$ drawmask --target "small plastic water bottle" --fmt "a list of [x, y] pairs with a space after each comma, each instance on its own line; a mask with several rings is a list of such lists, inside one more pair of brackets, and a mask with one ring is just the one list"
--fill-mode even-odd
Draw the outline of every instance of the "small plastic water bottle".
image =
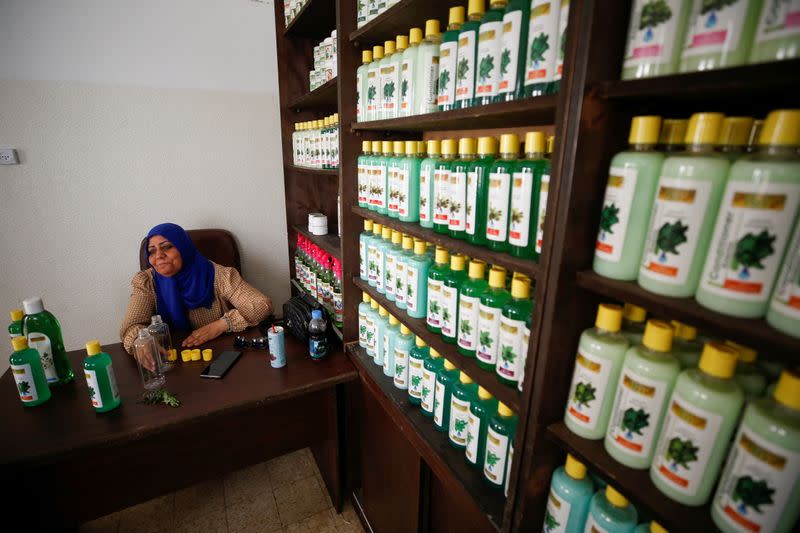
[[308, 323], [309, 343], [309, 352], [312, 360], [317, 361], [324, 359], [328, 353], [328, 342], [326, 334], [327, 324], [322, 314], [322, 310], [317, 309], [312, 311], [312, 320]]
[[151, 323], [147, 328], [151, 335], [155, 340], [158, 346], [161, 355], [162, 371], [166, 372], [172, 369], [175, 361], [177, 361], [177, 352], [173, 348], [169, 326], [167, 323], [163, 322], [160, 315], [153, 315], [151, 318]]

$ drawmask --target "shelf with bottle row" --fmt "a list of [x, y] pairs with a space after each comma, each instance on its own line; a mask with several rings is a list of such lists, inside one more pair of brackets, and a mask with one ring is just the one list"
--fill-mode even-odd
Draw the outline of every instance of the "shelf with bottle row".
[[407, 315], [406, 311], [401, 309], [365, 281], [355, 276], [352, 281], [360, 290], [367, 293], [391, 314], [434, 349], [471, 377], [477, 383], [488, 391], [498, 399], [512, 409], [515, 413], [519, 413], [521, 403], [521, 399], [517, 389], [505, 385], [499, 382], [495, 373], [485, 370], [478, 366], [475, 358], [467, 357], [458, 352], [456, 345], [446, 343], [440, 335], [428, 330], [425, 318], [413, 318]]
[[774, 329], [762, 319], [745, 319], [727, 316], [703, 307], [692, 298], [675, 298], [658, 295], [641, 288], [635, 281], [622, 281], [606, 278], [591, 271], [579, 271], [577, 275], [577, 285], [593, 293], [643, 307], [651, 314], [680, 321], [698, 328], [702, 332], [730, 339], [744, 344], [758, 347], [759, 351], [792, 364], [800, 364], [800, 338], [792, 337]]
[[424, 27], [426, 19], [435, 19], [446, 22], [448, 18], [449, 8], [466, 4], [463, 0], [399, 0], [396, 4], [386, 10], [371, 21], [350, 33], [349, 40], [360, 45], [369, 45], [387, 40], [394, 39], [397, 34], [404, 34], [412, 27]]
[[329, 35], [332, 29], [334, 29], [336, 24], [336, 8], [337, 2], [334, 0], [308, 0], [295, 17], [284, 30], [284, 36], [296, 36], [308, 38], [323, 38]]
[[293, 225], [292, 229], [308, 238], [311, 242], [326, 252], [341, 260], [341, 240], [337, 234], [317, 235], [310, 232], [306, 227], [299, 225]]
[[462, 253], [471, 258], [480, 259], [490, 264], [502, 266], [510, 272], [518, 272], [526, 275], [535, 280], [539, 276], [540, 268], [537, 262], [515, 257], [505, 253], [498, 253], [483, 247], [471, 244], [466, 241], [452, 238], [436, 232], [432, 229], [424, 228], [415, 222], [402, 222], [397, 219], [382, 215], [368, 209], [355, 206], [351, 208], [354, 213], [365, 219], [369, 219], [388, 227], [445, 248], [450, 252]]
[[308, 174], [312, 175], [327, 176], [334, 176], [338, 177], [339, 173], [339, 169], [326, 169], [300, 166], [289, 163], [287, 163], [284, 165], [286, 169]]
[[669, 498], [657, 489], [650, 479], [649, 469], [643, 470], [632, 469], [619, 463], [605, 451], [603, 440], [593, 440], [585, 439], [571, 432], [563, 422], [557, 422], [547, 427], [547, 436], [566, 452], [570, 453], [630, 500], [640, 510], [644, 510], [669, 531], [696, 532], [708, 533], [718, 531], [711, 518], [710, 504], [694, 507], [681, 504]]
[[335, 108], [337, 104], [338, 94], [338, 78], [333, 78], [322, 85], [311, 91], [295, 98], [289, 103], [289, 107], [297, 112], [304, 109], [327, 107]]
[[[290, 282], [294, 290], [299, 293], [311, 297], [308, 293], [302, 286], [298, 280], [291, 278]], [[330, 324], [331, 328], [340, 341], [343, 341], [343, 333], [341, 329], [331, 322]]]
[[452, 485], [461, 488], [468, 497], [497, 530], [501, 530], [505, 501], [502, 491], [493, 489], [484, 481], [482, 471], [470, 467], [465, 459], [463, 450], [456, 449], [449, 444], [447, 434], [436, 430], [433, 419], [423, 415], [419, 406], [411, 404], [408, 400], [408, 392], [395, 387], [392, 379], [384, 375], [381, 366], [376, 365], [366, 351], [355, 343], [346, 344], [346, 350], [361, 375], [363, 385], [371, 389], [382, 406], [439, 479], [453, 478], [458, 482]]

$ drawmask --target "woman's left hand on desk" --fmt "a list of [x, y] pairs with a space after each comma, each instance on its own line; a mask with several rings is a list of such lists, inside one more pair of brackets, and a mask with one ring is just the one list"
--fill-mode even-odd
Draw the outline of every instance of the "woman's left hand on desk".
[[187, 348], [200, 346], [216, 338], [227, 331], [228, 327], [227, 323], [224, 319], [220, 319], [212, 323], [197, 329], [183, 341], [182, 346]]

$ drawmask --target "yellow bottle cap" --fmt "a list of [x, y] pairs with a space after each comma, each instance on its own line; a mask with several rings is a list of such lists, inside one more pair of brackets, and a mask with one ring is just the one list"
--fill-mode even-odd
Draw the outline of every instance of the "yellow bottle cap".
[[374, 223], [373, 226], [373, 234], [376, 236], [381, 236], [383, 227], [382, 224], [378, 223]]
[[389, 313], [388, 312], [385, 307], [381, 306], [379, 306], [379, 315], [382, 317], [387, 317]]
[[757, 357], [757, 351], [751, 348], [734, 342], [729, 340], [725, 340], [725, 345], [733, 349], [737, 354], [737, 358], [739, 362], [748, 363], [752, 363], [756, 361]]
[[500, 415], [504, 417], [508, 417], [513, 416], [513, 411], [506, 405], [502, 402], [498, 402], [498, 411]]
[[405, 143], [402, 141], [394, 141], [393, 144], [393, 152], [397, 155], [404, 155], [405, 153]]
[[393, 244], [397, 244], [399, 245], [402, 241], [402, 236], [401, 232], [394, 230], [390, 230], [392, 231], [391, 236], [391, 240]]
[[416, 155], [417, 151], [417, 141], [405, 141], [404, 150], [405, 148], [405, 153], [409, 155]]
[[717, 141], [717, 145], [722, 146], [747, 146], [754, 119], [751, 117], [726, 117], [723, 121], [721, 128], [719, 137]]
[[378, 301], [372, 298], [370, 303], [373, 310], [378, 310], [379, 306]]
[[599, 304], [596, 317], [595, 326], [600, 329], [612, 332], [617, 332], [621, 330], [622, 312], [622, 308], [617, 304]]
[[667, 530], [657, 522], [653, 520], [650, 524], [650, 532], [653, 533], [668, 533], [668, 530]]
[[371, 144], [371, 152], [375, 154], [376, 154], [381, 152], [381, 142], [379, 141], [372, 141]]
[[788, 110], [778, 110], [770, 112], [765, 121], [758, 139], [758, 145], [781, 145], [796, 146], [800, 145], [800, 109], [792, 109]]
[[426, 154], [426, 142], [424, 141], [417, 141], [417, 148], [416, 153], [419, 154]]
[[749, 138], [748, 144], [751, 146], [757, 145], [760, 137], [761, 132], [763, 128], [764, 120], [755, 120], [752, 127]]
[[427, 38], [440, 35], [440, 24], [438, 20], [434, 19], [427, 19], [425, 25], [425, 36], [427, 40]]
[[417, 336], [415, 338], [415, 345], [418, 347], [424, 347], [428, 345], [426, 343], [421, 337]]
[[202, 357], [203, 361], [211, 361], [213, 357], [213, 350], [211, 349], [203, 349], [202, 352]]
[[774, 399], [784, 405], [792, 409], [800, 410], [800, 376], [795, 370], [785, 370], [781, 373], [773, 394]]
[[674, 329], [674, 336], [687, 341], [691, 341], [697, 338], [697, 328], [677, 321], [672, 321], [671, 324]]
[[384, 226], [382, 229], [382, 239], [385, 240], [390, 240], [391, 238], [392, 233], [392, 229], [388, 226]]
[[512, 154], [515, 156], [517, 156], [519, 152], [519, 139], [518, 135], [513, 133], [503, 134], [500, 140], [500, 154]]
[[427, 140], [427, 152], [429, 156], [440, 155], [441, 151], [441, 144], [439, 140]]
[[409, 39], [407, 35], [397, 35], [395, 40], [396, 44], [395, 46], [396, 52], [400, 52], [408, 48], [409, 43]]
[[448, 27], [458, 24], [459, 26], [464, 23], [465, 19], [465, 10], [463, 6], [456, 6], [449, 9]]
[[426, 244], [422, 241], [415, 241], [414, 244], [414, 254], [417, 255], [424, 255], [426, 252]]
[[19, 309], [15, 309], [11, 311], [10, 312], [10, 316], [12, 321], [16, 322], [22, 320], [24, 316], [24, 314], [23, 310]]
[[476, 153], [476, 140], [473, 138], [460, 138], [458, 142], [458, 152], [460, 156], [471, 155]]
[[416, 45], [420, 44], [423, 38], [423, 29], [416, 27], [410, 29], [409, 36], [409, 45]]
[[629, 135], [629, 144], [655, 144], [658, 142], [661, 125], [661, 116], [649, 115], [651, 116], [635, 116], [632, 120]]
[[680, 145], [684, 143], [685, 136], [688, 124], [688, 120], [684, 119], [664, 119], [662, 123], [661, 132], [659, 138], [659, 143], [665, 145]]
[[373, 62], [383, 58], [384, 56], [384, 50], [383, 46], [373, 46], [372, 54], [373, 58]]
[[646, 310], [643, 308], [629, 303], [625, 303], [623, 309], [623, 317], [628, 320], [632, 322], [639, 323], [644, 322], [646, 317]]
[[91, 340], [93, 341], [88, 341], [85, 345], [88, 356], [94, 356], [102, 352], [101, 345], [99, 340]]
[[485, 4], [484, 0], [469, 0], [467, 12], [470, 17], [474, 15], [483, 15], [485, 12]]
[[373, 229], [373, 221], [368, 219], [365, 219], [363, 223], [363, 227], [365, 231], [367, 231], [371, 232]]
[[402, 239], [402, 248], [405, 250], [413, 250], [414, 242], [412, 237], [407, 235], [404, 235]]
[[726, 379], [734, 376], [737, 359], [737, 354], [736, 350], [729, 346], [715, 341], [710, 341], [705, 345], [701, 355], [698, 367], [704, 372], [716, 377]]
[[439, 264], [447, 264], [449, 260], [449, 254], [447, 250], [438, 246], [435, 251], [435, 262]]
[[397, 325], [399, 324], [399, 320], [393, 315], [389, 315], [389, 321], [390, 325]]
[[673, 330], [671, 326], [665, 321], [651, 319], [647, 321], [644, 333], [643, 344], [648, 348], [660, 352], [669, 352], [672, 346]]
[[363, 50], [362, 53], [362, 64], [368, 64], [372, 62], [372, 51], [370, 50]]
[[479, 386], [478, 391], [478, 397], [483, 400], [491, 399], [493, 397], [492, 394], [482, 387]]
[[525, 154], [541, 153], [545, 153], [546, 143], [544, 132], [534, 131], [526, 132], [525, 137]]
[[436, 349], [432, 348], [430, 350], [430, 356], [433, 358], [438, 358], [442, 356], [440, 354]]
[[406, 325], [402, 324], [400, 326], [400, 332], [402, 335], [406, 335], [410, 334], [410, 330], [409, 329]]
[[461, 383], [468, 384], [474, 383], [473, 382], [472, 378], [468, 376], [465, 372], [461, 371], [459, 379]]
[[395, 53], [395, 41], [393, 40], [389, 40], [384, 42], [384, 57], [387, 57]]
[[552, 154], [554, 150], [554, 146], [555, 138], [554, 136], [549, 136], [547, 140], [547, 151], [546, 151], [548, 154]]
[[512, 279], [511, 288], [511, 294], [513, 298], [520, 299], [528, 299], [530, 295], [530, 280], [523, 278]]
[[12, 347], [14, 351], [20, 351], [26, 349], [28, 346], [28, 341], [26, 337], [22, 336], [18, 336], [11, 339]]
[[371, 299], [368, 293], [364, 292], [362, 292], [362, 302], [367, 303], [368, 303], [372, 300]]
[[483, 136], [478, 138], [478, 150], [477, 148], [478, 155], [495, 155], [497, 152], [497, 140], [493, 137], [487, 136]]
[[505, 282], [506, 274], [504, 270], [500, 270], [493, 267], [489, 272], [489, 278], [488, 282], [490, 287], [495, 288], [501, 288], [505, 287]]
[[181, 351], [181, 358], [183, 362], [187, 362], [191, 361], [192, 350], [186, 349]]
[[177, 351], [174, 347], [168, 351], [168, 360], [171, 361], [177, 361]]
[[191, 360], [194, 361], [200, 361], [202, 356], [201, 354], [201, 350], [199, 349], [192, 349], [191, 352]]
[[444, 367], [447, 370], [453, 370], [457, 368], [452, 362], [446, 359], [445, 358]]
[[446, 139], [441, 142], [441, 151], [442, 155], [457, 155], [457, 143], [455, 139]]
[[455, 254], [450, 257], [450, 269], [453, 271], [463, 271], [465, 268], [465, 257], [461, 254]]
[[686, 135], [684, 139], [686, 145], [711, 145], [716, 144], [724, 117], [723, 113], [695, 113], [690, 117]]
[[586, 478], [587, 469], [585, 465], [570, 454], [567, 454], [565, 465], [565, 471], [571, 478], [579, 480]]
[[610, 485], [606, 485], [605, 495], [608, 501], [614, 506], [623, 508], [629, 505], [627, 498], [626, 498]]
[[369, 153], [371, 148], [371, 142], [369, 141], [362, 141], [362, 152], [367, 153]]
[[393, 146], [393, 142], [391, 141], [382, 141], [382, 151], [384, 155], [391, 154], [392, 152]]
[[486, 263], [480, 260], [472, 260], [469, 264], [469, 270], [468, 274], [470, 279], [484, 279]]

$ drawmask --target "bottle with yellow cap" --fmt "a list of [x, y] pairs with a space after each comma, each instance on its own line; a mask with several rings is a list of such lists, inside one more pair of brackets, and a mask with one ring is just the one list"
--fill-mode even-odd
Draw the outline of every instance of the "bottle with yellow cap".
[[631, 346], [641, 345], [645, 329], [647, 312], [643, 307], [628, 303], [625, 303], [623, 307], [623, 317], [621, 334], [627, 338]]
[[367, 68], [366, 93], [366, 110], [365, 121], [376, 120], [380, 117], [380, 112], [382, 108], [382, 98], [380, 92], [380, 63], [384, 56], [384, 50], [383, 46], [375, 45], [372, 50], [372, 61]]
[[669, 324], [659, 320], [648, 320], [642, 345], [634, 346], [627, 351], [618, 381], [616, 394], [604, 442], [606, 451], [619, 462], [631, 468], [644, 469], [650, 467], [660, 430], [667, 408], [669, 398], [680, 370], [679, 362], [670, 354], [674, 329]]
[[684, 151], [685, 147], [684, 140], [688, 124], [688, 120], [684, 119], [663, 119], [658, 144], [658, 149], [666, 154], [668, 153]]
[[467, 445], [468, 435], [468, 428], [471, 403], [476, 400], [478, 386], [464, 371], [460, 372], [459, 381], [453, 386], [449, 409], [450, 413], [448, 428], [448, 438], [450, 445], [457, 449], [465, 450]]
[[449, 219], [451, 203], [450, 202], [450, 175], [452, 164], [457, 156], [457, 145], [455, 139], [446, 139], [441, 142], [441, 158], [436, 161], [434, 169], [433, 194], [433, 228], [436, 233], [447, 234], [449, 225]]
[[697, 367], [703, 347], [703, 343], [698, 338], [697, 329], [692, 326], [676, 321], [671, 321], [674, 331], [672, 354], [678, 360], [682, 369], [693, 368]]
[[448, 233], [451, 237], [462, 240], [466, 238], [467, 208], [467, 198], [469, 167], [476, 159], [476, 140], [472, 138], [460, 138], [458, 144], [459, 158], [452, 162], [449, 178], [449, 204]]
[[387, 300], [394, 302], [396, 298], [398, 274], [397, 267], [399, 259], [403, 252], [401, 245], [402, 239], [402, 234], [396, 230], [392, 230], [391, 245], [386, 251], [385, 256], [385, 292]]
[[490, 8], [483, 16], [478, 33], [478, 50], [476, 68], [475, 97], [472, 104], [476, 106], [491, 104], [497, 95], [500, 78], [503, 26], [503, 17], [508, 0], [490, 0]]
[[526, 361], [528, 346], [523, 343], [525, 324], [533, 309], [533, 303], [530, 298], [531, 282], [528, 278], [514, 278], [511, 285], [511, 299], [506, 302], [502, 309], [500, 318], [498, 355], [495, 370], [499, 381], [511, 387], [517, 387]]
[[740, 156], [747, 152], [750, 135], [754, 121], [753, 117], [725, 117], [720, 131], [720, 135], [717, 141], [717, 150], [721, 153], [726, 155], [733, 164]]
[[458, 311], [459, 307], [458, 303], [459, 291], [467, 276], [465, 265], [466, 261], [464, 255], [460, 254], [453, 254], [450, 258], [450, 267], [442, 280], [440, 301], [441, 311], [441, 317], [440, 332], [444, 341], [450, 344], [456, 344], [457, 340]]
[[748, 401], [764, 394], [767, 384], [766, 376], [756, 362], [758, 354], [757, 351], [749, 347], [727, 340], [725, 344], [736, 351], [737, 357], [736, 371], [734, 378], [742, 388], [745, 394], [745, 399]]
[[370, 299], [370, 309], [365, 312], [365, 324], [367, 328], [365, 332], [366, 350], [367, 355], [374, 359], [376, 355], [378, 332], [377, 330], [379, 318], [379, 305], [376, 299]]
[[489, 175], [486, 208], [486, 246], [493, 251], [506, 252], [510, 250], [508, 242], [508, 228], [512, 175], [517, 165], [517, 159], [519, 151], [519, 137], [515, 134], [502, 134], [500, 144], [500, 156], [492, 165], [489, 170]]
[[420, 226], [427, 228], [434, 228], [434, 185], [435, 171], [441, 156], [441, 144], [439, 140], [429, 140], [427, 143], [427, 157], [420, 163], [420, 182], [419, 205], [419, 218]]
[[367, 256], [368, 244], [372, 238], [372, 234], [373, 224], [372, 220], [365, 219], [363, 222], [364, 231], [359, 234], [359, 255], [360, 275], [361, 279], [366, 281], [369, 279], [367, 265]]
[[556, 60], [560, 47], [558, 46], [560, 1], [542, 0], [532, 0], [528, 25], [528, 32], [527, 49], [522, 52], [525, 58], [524, 73], [524, 96], [528, 97], [539, 96], [553, 93], [555, 88], [553, 82], [556, 65]]
[[386, 352], [385, 342], [387, 339], [386, 333], [389, 326], [389, 314], [386, 308], [379, 306], [378, 316], [375, 322], [375, 351], [373, 358], [375, 364], [382, 367], [384, 362], [385, 350]]
[[669, 533], [664, 527], [654, 520], [639, 524], [634, 531], [634, 533]]
[[50, 399], [51, 393], [38, 350], [28, 347], [28, 341], [26, 337], [20, 335], [12, 338], [11, 342], [13, 350], [9, 360], [10, 368], [16, 384], [20, 399], [25, 407], [31, 407], [39, 405]]
[[530, 0], [510, 0], [504, 12], [503, 19], [503, 31], [501, 43], [500, 64], [498, 91], [495, 101], [500, 102], [524, 98], [524, 88], [523, 84], [525, 73], [525, 69], [531, 2]]
[[387, 226], [383, 226], [381, 235], [382, 237], [380, 242], [375, 247], [374, 259], [376, 264], [376, 289], [380, 294], [385, 294], [386, 290], [386, 256], [392, 245], [391, 240], [392, 230]]
[[468, 357], [474, 357], [477, 349], [479, 337], [478, 325], [479, 319], [480, 297], [488, 288], [488, 284], [484, 277], [486, 265], [482, 260], [472, 260], [469, 264], [468, 278], [462, 284], [459, 290], [458, 307], [458, 334], [457, 341], [459, 353]]
[[22, 335], [22, 320], [24, 316], [24, 313], [22, 309], [16, 309], [9, 312], [12, 321], [8, 327], [8, 331], [11, 339], [18, 337]]
[[416, 336], [416, 343], [411, 348], [408, 359], [408, 390], [409, 402], [414, 405], [419, 405], [423, 397], [423, 378], [424, 364], [430, 357], [430, 349], [422, 338]]
[[465, 17], [465, 10], [463, 6], [450, 7], [447, 30], [442, 36], [439, 52], [439, 73], [437, 103], [438, 111], [446, 111], [454, 108], [457, 71], [458, 36]]
[[716, 525], [725, 533], [748, 533], [754, 531], [785, 533], [796, 530], [796, 524], [800, 511], [800, 375], [795, 371], [786, 371], [782, 373], [772, 395], [749, 402], [730, 451], [712, 505], [712, 517]]
[[[549, 193], [550, 173], [550, 166], [548, 166], [541, 176], [538, 192], [536, 224], [536, 231], [535, 254], [537, 257], [541, 255], [543, 247], [544, 227]], [[549, 162], [552, 158], [554, 143], [554, 137], [550, 136], [547, 140], [547, 152], [546, 157]], [[535, 190], [533, 194], [537, 194]]]
[[566, 533], [583, 533], [586, 520], [594, 491], [592, 480], [588, 477], [586, 466], [570, 454], [567, 454], [565, 465], [557, 468], [553, 473], [545, 514], [545, 519], [543, 531], [560, 531]]
[[767, 117], [759, 139], [760, 150], [754, 154], [741, 157], [731, 167], [696, 296], [698, 303], [717, 312], [742, 318], [760, 318], [766, 313], [774, 284], [795, 223], [800, 212], [800, 159], [797, 150], [800, 145], [800, 109], [773, 111]]
[[760, 136], [761, 131], [763, 128], [764, 120], [758, 119], [754, 120], [749, 137], [748, 142], [747, 152], [750, 153], [756, 152], [758, 149], [758, 143]]
[[394, 357], [395, 357], [397, 341], [400, 336], [400, 321], [393, 315], [389, 315], [388, 320], [388, 324], [384, 332], [383, 351], [383, 356], [381, 359], [381, 364], [384, 369], [384, 374], [386, 374], [386, 370], [394, 365]]
[[419, 221], [419, 204], [420, 170], [422, 159], [417, 156], [417, 141], [406, 141], [404, 145], [405, 156], [399, 161], [396, 177], [397, 197], [397, 211], [399, 220], [405, 222], [415, 222]]
[[[406, 362], [410, 361], [410, 357], [415, 345], [415, 336], [404, 324], [400, 324], [400, 328], [395, 340], [393, 352], [388, 353], [384, 360], [383, 372], [386, 377], [394, 378], [396, 374], [396, 365], [399, 360], [401, 365]], [[399, 376], [400, 381], [406, 381], [408, 384], [410, 373], [413, 369], [408, 365], [404, 365], [410, 367], [407, 369], [401, 369], [401, 375], [404, 371], [408, 374]]]
[[686, 136], [686, 152], [667, 157], [662, 166], [646, 235], [638, 282], [643, 288], [657, 294], [673, 297], [692, 297], [696, 291], [706, 255], [708, 251], [714, 222], [724, 190], [730, 165], [727, 158], [713, 151], [723, 119], [722, 113], [697, 113], [691, 116]]
[[357, 157], [357, 202], [359, 207], [365, 208], [369, 207], [368, 187], [369, 177], [369, 171], [370, 167], [368, 163], [371, 157], [371, 145], [370, 141], [362, 141], [362, 154]]
[[449, 255], [447, 250], [438, 246], [436, 250], [434, 263], [428, 271], [427, 288], [427, 308], [426, 319], [427, 329], [435, 333], [441, 333], [442, 313], [442, 287], [446, 278], [448, 278], [450, 271], [448, 264], [449, 262]]
[[421, 397], [420, 406], [422, 414], [428, 417], [433, 417], [434, 411], [436, 381], [439, 371], [443, 369], [444, 365], [444, 360], [436, 349], [430, 348], [429, 353], [430, 357], [424, 361], [423, 365]]
[[378, 119], [392, 118], [387, 116], [390, 109], [396, 110], [396, 106], [399, 96], [399, 72], [393, 59], [396, 49], [396, 40], [388, 40], [384, 42], [384, 55], [379, 64], [379, 70], [380, 80], [378, 90], [380, 94], [381, 104], [376, 117]]
[[677, 71], [687, 24], [691, 10], [692, 0], [666, 0], [660, 4], [653, 4], [645, 0], [636, 0], [631, 8], [628, 37], [621, 78], [624, 80], [646, 78], [673, 74]]
[[486, 245], [486, 214], [489, 178], [489, 172], [495, 160], [497, 153], [497, 143], [495, 138], [486, 136], [478, 138], [478, 158], [469, 165], [467, 179], [466, 214], [466, 223], [465, 228], [467, 241], [473, 244]]
[[749, 63], [756, 63], [789, 60], [800, 56], [800, 27], [797, 23], [797, 9], [795, 4], [785, 2], [777, 4], [773, 2], [764, 2], [760, 13], [758, 26], [753, 41], [749, 59]]
[[664, 155], [656, 150], [661, 122], [660, 116], [637, 116], [632, 119], [629, 138], [629, 149], [615, 155], [611, 162], [600, 220], [593, 265], [594, 271], [605, 277], [628, 281], [636, 279], [645, 242], [648, 217], [664, 159]]
[[612, 304], [601, 304], [598, 308], [594, 327], [583, 331], [580, 338], [564, 418], [565, 425], [574, 433], [586, 439], [599, 440], [605, 435], [621, 369], [629, 343], [620, 332], [622, 313], [620, 306]]
[[780, 270], [770, 302], [766, 317], [766, 321], [774, 328], [788, 335], [800, 338], [800, 223], [796, 223], [792, 236], [788, 244], [782, 266]]
[[545, 135], [541, 132], [527, 132], [525, 138], [525, 157], [519, 161], [514, 170], [511, 188], [511, 196], [508, 238], [511, 250], [511, 255], [522, 258], [538, 260], [539, 254], [536, 249], [536, 219], [542, 175], [549, 174], [550, 162], [544, 157], [545, 147]]
[[399, 218], [399, 186], [398, 177], [401, 162], [405, 157], [405, 143], [402, 141], [392, 141], [392, 156], [387, 159], [387, 213], [390, 218]]
[[517, 415], [507, 406], [499, 401], [498, 411], [490, 420], [485, 445], [485, 453], [483, 465], [484, 478], [490, 486], [499, 490], [503, 488], [507, 471], [506, 464], [508, 457], [509, 445], [515, 434], [518, 421]]
[[411, 28], [409, 34], [409, 41], [408, 46], [402, 55], [401, 61], [400, 82], [400, 107], [398, 116], [403, 117], [414, 115], [414, 87], [416, 72], [416, 65], [418, 64], [419, 46], [422, 41], [423, 33], [421, 28]]
[[604, 490], [598, 490], [591, 499], [585, 525], [586, 531], [602, 531], [610, 533], [629, 533], [633, 531], [638, 521], [638, 514], [636, 508], [621, 494], [611, 485], [607, 485]]
[[409, 47], [409, 39], [407, 35], [396, 35], [395, 52], [391, 58], [391, 78], [390, 82], [392, 87], [388, 100], [384, 99], [384, 118], [388, 119], [400, 116], [401, 95], [402, 83], [401, 75], [405, 50]]
[[461, 26], [458, 37], [457, 57], [458, 61], [455, 72], [455, 108], [464, 108], [472, 106], [474, 97], [478, 46], [478, 33], [482, 18], [485, 12], [485, 0], [469, 0], [467, 10], [468, 20]]
[[432, 262], [426, 251], [426, 246], [424, 242], [417, 240], [414, 244], [414, 256], [409, 259], [406, 264], [406, 310], [408, 315], [413, 318], [421, 318], [426, 317], [428, 297], [427, 291], [428, 283], [428, 273], [431, 266]]
[[557, 40], [559, 52], [556, 58], [556, 64], [553, 78], [552, 93], [557, 93], [560, 89], [560, 82], [563, 75], [564, 65], [564, 53], [562, 52], [565, 48], [568, 31], [568, 22], [569, 16], [570, 0], [561, 0], [559, 12], [559, 31]]
[[439, 72], [439, 52], [441, 37], [439, 20], [428, 19], [425, 25], [425, 40], [419, 45], [413, 86], [414, 92], [414, 108], [412, 115], [436, 112], [438, 108], [437, 103]]
[[400, 309], [406, 310], [407, 294], [407, 267], [409, 259], [413, 256], [413, 238], [408, 235], [403, 235], [402, 240], [402, 252], [396, 257], [395, 264], [395, 305]]
[[502, 314], [502, 309], [511, 297], [510, 293], [505, 288], [506, 272], [492, 267], [489, 273], [488, 288], [481, 294], [480, 299], [477, 328], [478, 334], [478, 344], [476, 352], [477, 362], [480, 367], [487, 371], [494, 372], [496, 367], [499, 350], [499, 342], [500, 322]]
[[121, 401], [118, 389], [111, 356], [102, 351], [99, 341], [95, 340], [86, 343], [87, 356], [84, 360], [83, 367], [89, 393], [90, 402], [96, 412], [107, 412], [119, 407]]
[[362, 292], [362, 300], [358, 307], [359, 342], [359, 346], [366, 349], [367, 343], [367, 330], [371, 327], [367, 322], [367, 314], [369, 311], [371, 298], [366, 292]]
[[474, 468], [482, 470], [485, 457], [486, 436], [488, 431], [488, 426], [491, 419], [497, 412], [498, 406], [498, 401], [487, 390], [482, 387], [478, 387], [476, 396], [472, 400], [470, 404], [467, 429], [467, 433], [465, 453], [465, 458], [468, 464]]
[[442, 368], [437, 372], [434, 393], [433, 416], [434, 425], [437, 430], [441, 432], [447, 432], [450, 426], [450, 413], [452, 392], [459, 379], [460, 373], [457, 367], [450, 361], [445, 359]]
[[376, 201], [374, 210], [380, 214], [388, 215], [389, 191], [389, 178], [390, 164], [394, 156], [393, 148], [395, 144], [391, 141], [381, 141], [381, 157], [373, 159], [374, 170], [377, 170], [374, 175], [374, 193]]
[[367, 163], [368, 165], [368, 172], [369, 178], [367, 183], [368, 189], [367, 195], [369, 203], [368, 208], [373, 211], [377, 211], [380, 200], [378, 193], [379, 186], [385, 178], [382, 173], [385, 169], [384, 164], [384, 160], [381, 141], [371, 141], [371, 156]]

